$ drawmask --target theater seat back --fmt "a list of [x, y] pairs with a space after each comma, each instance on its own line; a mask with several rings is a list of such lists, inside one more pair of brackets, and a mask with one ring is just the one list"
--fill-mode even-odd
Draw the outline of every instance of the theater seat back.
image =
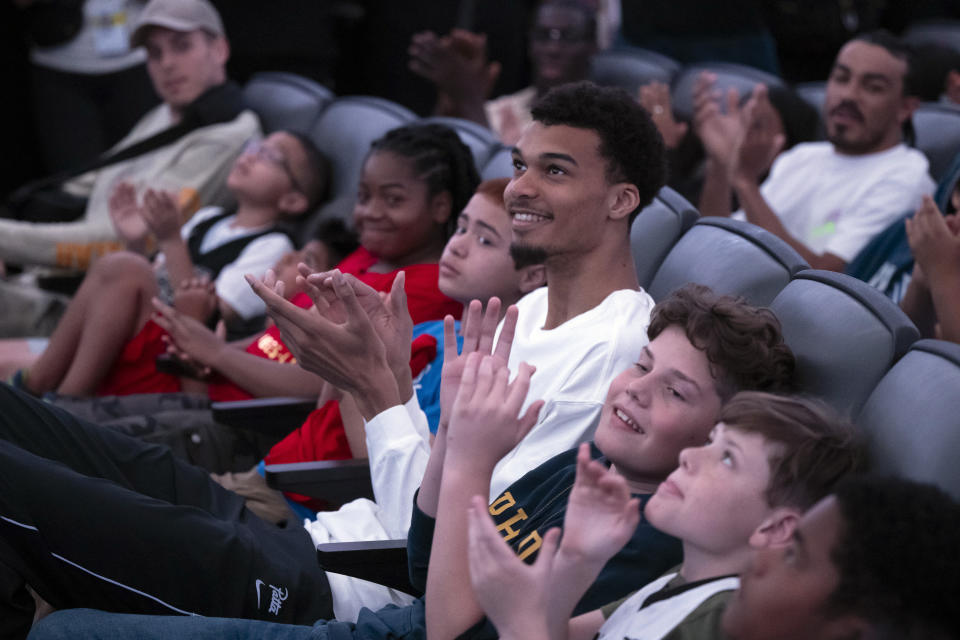
[[320, 150], [330, 159], [332, 172], [330, 200], [355, 193], [362, 170], [363, 161], [369, 151], [371, 143], [392, 129], [409, 123], [416, 119], [415, 114], [401, 105], [380, 98], [364, 96], [339, 97], [330, 103], [311, 128], [309, 135]]
[[647, 292], [659, 302], [676, 289], [689, 282], [705, 285], [722, 294], [743, 296], [753, 305], [767, 306], [787, 284], [793, 274], [809, 267], [799, 254], [783, 241], [772, 234], [748, 222], [716, 217], [702, 217], [670, 249], [651, 282]]
[[435, 116], [422, 119], [421, 122], [441, 124], [454, 130], [458, 135], [463, 143], [470, 148], [478, 173], [489, 159], [501, 146], [498, 138], [491, 130], [477, 123], [460, 118]]
[[960, 442], [960, 345], [937, 340], [921, 340], [916, 342], [880, 381], [865, 403], [857, 421], [866, 439], [873, 472], [881, 474], [895, 474], [915, 480], [937, 484], [960, 501], [960, 465], [957, 460]]
[[653, 201], [638, 214], [631, 226], [631, 250], [640, 286], [647, 288], [667, 254], [682, 235], [695, 223], [699, 216], [694, 206], [672, 189], [664, 186]]
[[287, 72], [260, 72], [253, 75], [244, 87], [243, 94], [247, 104], [259, 115], [265, 134], [280, 129], [290, 130], [302, 133], [307, 133], [325, 108], [336, 97], [330, 90], [308, 78]]
[[855, 417], [877, 383], [919, 337], [917, 329], [895, 303], [871, 286], [851, 276], [822, 270], [807, 270], [801, 272], [779, 293], [770, 306], [780, 321], [785, 341], [792, 349], [797, 361], [797, 380], [801, 391], [819, 397], [848, 417]]

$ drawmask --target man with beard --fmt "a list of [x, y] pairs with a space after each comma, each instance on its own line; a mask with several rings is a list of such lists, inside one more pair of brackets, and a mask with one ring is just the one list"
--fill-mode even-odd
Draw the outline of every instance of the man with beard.
[[[723, 114], [709, 73], [700, 79], [695, 94], [695, 125], [708, 157], [701, 207], [703, 215], [729, 215], [731, 195], [735, 195], [746, 219], [778, 235], [796, 249], [812, 267], [840, 271], [875, 236], [906, 211], [916, 209], [922, 197], [935, 189], [923, 154], [904, 145], [904, 132], [919, 101], [912, 93], [911, 49], [891, 35], [881, 32], [857, 36], [839, 51], [826, 88], [824, 114], [828, 141], [802, 144], [777, 157], [785, 139], [776, 132], [769, 114], [765, 87], [758, 86], [741, 110], [730, 95]], [[769, 176], [760, 184], [761, 177], [769, 168]]]

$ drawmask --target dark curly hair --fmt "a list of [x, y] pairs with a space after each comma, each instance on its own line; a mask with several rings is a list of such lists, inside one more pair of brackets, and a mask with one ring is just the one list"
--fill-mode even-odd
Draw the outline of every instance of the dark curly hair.
[[746, 391], [736, 394], [721, 410], [718, 421], [739, 431], [759, 434], [769, 443], [777, 445], [769, 460], [770, 479], [765, 496], [770, 507], [791, 506], [805, 511], [830, 493], [841, 479], [862, 469], [865, 459], [861, 442], [852, 424], [842, 419], [820, 401], [793, 396], [785, 396], [762, 392]]
[[827, 615], [836, 616], [852, 613], [870, 621], [878, 631], [878, 638], [916, 639], [955, 638], [960, 630], [960, 610], [955, 604], [960, 585], [960, 505], [944, 492], [933, 486], [896, 478], [860, 478], [850, 478], [839, 485], [834, 493], [843, 521], [840, 533], [831, 554], [831, 559], [839, 574], [839, 584], [827, 600]]
[[449, 238], [456, 226], [456, 219], [474, 193], [481, 180], [470, 150], [453, 130], [443, 125], [431, 123], [408, 125], [391, 130], [371, 144], [370, 154], [381, 152], [388, 152], [413, 160], [415, 176], [427, 182], [429, 196], [447, 192], [451, 195], [451, 214], [445, 228], [445, 237]]
[[793, 391], [795, 362], [793, 354], [783, 339], [779, 322], [770, 309], [754, 307], [741, 298], [718, 295], [704, 285], [686, 284], [654, 307], [647, 333], [651, 341], [669, 326], [678, 325], [684, 329], [687, 337], [696, 348], [704, 351], [711, 365], [711, 372], [717, 382], [717, 393], [725, 403], [738, 391], [753, 390], [776, 392]]
[[639, 191], [640, 204], [630, 217], [630, 223], [638, 213], [651, 202], [666, 181], [666, 160], [664, 143], [656, 127], [645, 110], [625, 91], [619, 88], [603, 87], [585, 81], [556, 87], [540, 98], [531, 110], [533, 120], [548, 126], [561, 125], [595, 131], [600, 139], [599, 154], [607, 161], [606, 174], [609, 183], [627, 182], [635, 185]]

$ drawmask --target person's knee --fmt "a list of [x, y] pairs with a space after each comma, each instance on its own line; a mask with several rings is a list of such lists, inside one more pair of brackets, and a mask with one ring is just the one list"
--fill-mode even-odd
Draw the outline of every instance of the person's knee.
[[78, 609], [57, 611], [41, 619], [34, 623], [28, 636], [28, 640], [65, 640], [75, 638], [75, 627], [78, 616], [82, 617], [90, 610]]
[[97, 259], [90, 268], [89, 277], [95, 278], [102, 283], [124, 280], [135, 281], [154, 280], [152, 264], [143, 256], [129, 251], [121, 251], [107, 254]]

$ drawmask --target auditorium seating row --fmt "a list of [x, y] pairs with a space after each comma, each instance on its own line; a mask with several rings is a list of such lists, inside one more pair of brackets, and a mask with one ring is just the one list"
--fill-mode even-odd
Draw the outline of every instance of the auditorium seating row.
[[[384, 99], [367, 96], [336, 97], [326, 88], [306, 78], [284, 72], [262, 72], [253, 76], [244, 89], [247, 101], [260, 116], [267, 132], [281, 127], [298, 131], [310, 137], [332, 161], [332, 180], [326, 203], [302, 226], [303, 237], [308, 237], [322, 220], [330, 217], [349, 218], [362, 163], [371, 142], [391, 129], [417, 120], [441, 122], [455, 129], [472, 151], [483, 179], [512, 175], [510, 149], [502, 145], [491, 131], [473, 122], [455, 118], [432, 117], [420, 119], [405, 107]], [[783, 80], [763, 71], [731, 63], [705, 63], [683, 67], [659, 54], [640, 50], [603, 52], [594, 58], [592, 77], [601, 84], [620, 86], [634, 92], [639, 85], [655, 80], [671, 81], [674, 113], [680, 119], [690, 121], [693, 111], [692, 87], [700, 71], [709, 70], [717, 76], [717, 86], [722, 91], [734, 87], [744, 96], [757, 84], [784, 85]], [[942, 179], [960, 147], [960, 108], [941, 103], [923, 103], [913, 115], [914, 145], [928, 157], [931, 176], [938, 182]], [[797, 94], [821, 113], [826, 83], [805, 83], [796, 87]]]
[[[716, 85], [723, 96], [729, 88], [736, 89], [741, 97], [748, 95], [757, 84], [786, 87], [784, 80], [767, 72], [739, 64], [720, 62], [701, 63], [684, 66], [655, 52], [638, 49], [604, 52], [594, 57], [592, 76], [598, 83], [622, 87], [635, 93], [641, 85], [656, 81], [670, 84], [674, 116], [689, 123], [693, 115], [693, 89], [697, 76], [704, 71], [709, 71], [716, 75]], [[934, 102], [921, 104], [913, 114], [914, 146], [926, 155], [930, 163], [930, 172], [935, 181], [939, 181], [960, 148], [960, 106]], [[827, 82], [805, 82], [793, 87], [797, 94], [815, 109], [821, 117]], [[960, 38], [960, 31], [955, 31], [954, 35]], [[822, 120], [819, 129], [823, 136]]]
[[[960, 468], [952, 462], [960, 444], [960, 344], [919, 338], [918, 330], [895, 304], [865, 283], [845, 275], [813, 269], [786, 242], [750, 223], [722, 218], [701, 218], [693, 205], [666, 186], [632, 224], [631, 241], [639, 282], [658, 301], [686, 282], [702, 283], [721, 293], [741, 295], [753, 304], [769, 306], [780, 320], [786, 340], [796, 355], [801, 392], [820, 398], [858, 423], [867, 444], [873, 470], [937, 484], [960, 499]], [[334, 160], [334, 186], [325, 215], [344, 215], [369, 142], [391, 128], [415, 120], [415, 115], [387, 101], [360, 97], [338, 98], [289, 74], [259, 74], [247, 87], [248, 97], [269, 130], [281, 126], [307, 132]], [[720, 87], [736, 86], [743, 94], [759, 82], [782, 84], [780, 79], [760, 71], [726, 63], [686, 67], [651, 52], [613, 52], [596, 56], [593, 79], [633, 90], [652, 79], [671, 83], [677, 115], [689, 117], [693, 77], [706, 67], [718, 74]], [[321, 497], [336, 503], [372, 494], [366, 460], [354, 460], [267, 466], [267, 479], [276, 488]], [[403, 540], [319, 545], [318, 560], [327, 570], [357, 576], [408, 591]], [[925, 105], [915, 118], [918, 147], [930, 156], [933, 176], [939, 180], [960, 144], [960, 112], [937, 105]], [[468, 122], [446, 119], [472, 149], [485, 178], [511, 175], [509, 152], [484, 129]], [[215, 417], [225, 423], [255, 427], [276, 418], [284, 398], [214, 404]], [[820, 110], [824, 88], [821, 82], [797, 86], [798, 92]], [[312, 404], [301, 399], [298, 411], [307, 412]], [[285, 431], [300, 424], [295, 416]]]
[[[960, 446], [960, 370], [960, 345], [934, 340], [920, 340], [918, 330], [897, 305], [867, 284], [844, 274], [810, 269], [801, 256], [777, 236], [745, 221], [700, 216], [693, 205], [665, 186], [655, 200], [638, 215], [631, 229], [631, 244], [641, 285], [658, 301], [686, 282], [702, 283], [721, 293], [742, 296], [755, 305], [769, 306], [780, 320], [785, 338], [796, 356], [800, 391], [820, 398], [861, 425], [876, 469], [937, 483], [960, 498], [960, 468], [951, 461]], [[310, 494], [311, 490], [298, 483], [304, 479], [316, 489], [338, 491], [328, 475], [310, 479], [309, 465], [324, 468], [341, 467], [335, 474], [348, 485], [354, 476], [342, 470], [342, 463], [308, 463], [308, 467], [290, 466], [268, 470], [279, 488]], [[215, 405], [218, 420], [253, 427], [260, 418], [229, 402]], [[276, 406], [261, 415], [278, 416]], [[337, 498], [351, 497], [352, 489]], [[261, 406], [258, 400], [245, 405]], [[363, 490], [369, 493], [369, 478]], [[280, 429], [292, 430], [294, 423]]]
[[[896, 304], [865, 283], [843, 274], [811, 269], [797, 252], [776, 236], [747, 222], [722, 218], [700, 217], [694, 206], [666, 186], [638, 216], [631, 229], [631, 243], [641, 285], [658, 301], [686, 282], [702, 283], [721, 293], [742, 296], [753, 304], [769, 306], [780, 320], [785, 339], [795, 354], [800, 392], [821, 399], [859, 424], [874, 471], [937, 484], [960, 499], [960, 469], [953, 459], [960, 444], [960, 344], [920, 338], [917, 329]], [[266, 473], [270, 486], [341, 503], [357, 497], [373, 497], [366, 460], [348, 460], [267, 466]], [[410, 591], [404, 561], [405, 541], [380, 541], [373, 543], [337, 543], [318, 546], [318, 559], [325, 568]], [[262, 419], [276, 430], [279, 400], [238, 403], [214, 403], [214, 414], [219, 422], [256, 428]], [[294, 418], [280, 432], [294, 429], [302, 418]], [[300, 411], [307, 412], [313, 404], [301, 400]]]
[[875, 470], [933, 482], [960, 498], [960, 470], [952, 463], [954, 452], [960, 449], [960, 394], [954, 393], [960, 382], [960, 345], [936, 340], [920, 340], [918, 330], [897, 305], [866, 283], [846, 275], [809, 268], [800, 255], [778, 237], [747, 222], [720, 218], [699, 218], [694, 207], [665, 187], [658, 199], [636, 218], [631, 239], [636, 261], [648, 252], [665, 256], [654, 271], [647, 266], [641, 282], [657, 301], [685, 282], [700, 282], [720, 292], [741, 295], [754, 304], [770, 306], [781, 322], [785, 339], [797, 357], [798, 384], [803, 392], [818, 397], [857, 422], [863, 431]]

